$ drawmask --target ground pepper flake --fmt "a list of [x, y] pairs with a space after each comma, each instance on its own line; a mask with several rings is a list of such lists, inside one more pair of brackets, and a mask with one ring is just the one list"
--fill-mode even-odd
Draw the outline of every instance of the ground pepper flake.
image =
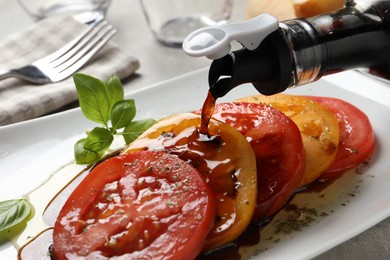
[[317, 221], [318, 215], [319, 217], [317, 210], [313, 208], [304, 208], [306, 207], [300, 208], [297, 207], [292, 210], [291, 209], [291, 214], [283, 221], [278, 222], [276, 225], [276, 229], [275, 233], [279, 234], [277, 233], [289, 234], [296, 231], [300, 231], [305, 227], [309, 226], [312, 222]]

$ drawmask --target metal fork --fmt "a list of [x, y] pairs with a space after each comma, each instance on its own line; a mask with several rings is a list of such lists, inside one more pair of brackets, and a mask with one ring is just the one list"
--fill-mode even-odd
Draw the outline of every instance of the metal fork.
[[103, 16], [97, 18], [91, 23], [89, 24], [88, 28], [77, 37], [60, 49], [51, 54], [36, 61], [29, 65], [17, 69], [5, 70], [0, 71], [0, 80], [11, 77], [17, 78], [36, 84], [44, 84], [56, 82], [63, 80], [69, 77], [79, 69], [99, 51], [111, 38], [117, 31], [103, 19]]

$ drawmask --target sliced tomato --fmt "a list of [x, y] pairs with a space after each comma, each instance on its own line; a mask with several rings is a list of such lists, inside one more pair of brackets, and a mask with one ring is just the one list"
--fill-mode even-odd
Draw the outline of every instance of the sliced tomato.
[[304, 153], [302, 140], [300, 132], [295, 123], [288, 117], [278, 110], [263, 104], [236, 102], [229, 103], [220, 103], [215, 105], [213, 118], [220, 120], [229, 124], [238, 130], [244, 135], [251, 145], [255, 153], [257, 166], [258, 190], [257, 204], [254, 216], [254, 221], [259, 221], [274, 214], [285, 204], [296, 189], [301, 180], [303, 175], [304, 159]]
[[306, 97], [286, 94], [278, 94], [270, 96], [258, 95], [242, 98], [238, 100], [242, 102], [259, 103], [267, 104], [281, 111], [293, 120], [300, 130], [302, 137], [305, 153], [304, 174], [299, 187], [303, 187], [317, 179], [329, 166], [333, 161], [336, 155], [338, 147], [339, 137], [338, 121], [332, 112], [325, 106], [319, 103], [313, 101]]
[[330, 177], [354, 168], [370, 158], [376, 146], [375, 135], [371, 124], [366, 114], [352, 104], [340, 99], [327, 97], [323, 97], [309, 96], [309, 98], [326, 106], [332, 111], [338, 120], [340, 132], [339, 139], [339, 148], [336, 157], [332, 163], [322, 176], [323, 177]]
[[54, 226], [53, 241], [55, 259], [83, 258], [92, 259], [99, 259], [120, 256], [124, 259], [136, 259], [140, 258], [157, 259], [194, 259], [201, 250], [206, 236], [213, 224], [216, 210], [215, 201], [212, 193], [198, 171], [185, 162], [175, 156], [160, 152], [143, 151], [126, 154], [114, 157], [104, 161], [95, 167], [72, 193], [62, 209]]
[[201, 134], [199, 130], [201, 122], [200, 116], [192, 113], [182, 113], [161, 119], [122, 152], [127, 153], [138, 149], [160, 150], [177, 155], [197, 169], [204, 177], [216, 197], [217, 209], [217, 215], [214, 225], [206, 239], [204, 250], [224, 245], [235, 240], [247, 227], [250, 223], [255, 209], [257, 193], [256, 161], [253, 150], [243, 135], [228, 124], [212, 119], [208, 129], [208, 136]]

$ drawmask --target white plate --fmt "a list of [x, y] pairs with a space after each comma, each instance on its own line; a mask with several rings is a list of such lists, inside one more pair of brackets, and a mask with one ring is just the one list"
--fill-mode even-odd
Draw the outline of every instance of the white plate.
[[[390, 89], [383, 83], [372, 80], [357, 72], [344, 72], [308, 85], [288, 90], [288, 93], [337, 97], [346, 100], [360, 108], [369, 116], [377, 137], [378, 146], [375, 155], [367, 169], [361, 174], [351, 171], [322, 191], [297, 195], [291, 203], [299, 208], [302, 216], [313, 221], [305, 227], [301, 226], [301, 231], [294, 231], [288, 234], [275, 231], [292, 211], [283, 211], [262, 231], [260, 246], [241, 246], [240, 253], [246, 257], [256, 255], [256, 259], [283, 259], [287, 255], [292, 259], [306, 259], [316, 256], [329, 249], [360, 233], [384, 219], [390, 216], [390, 176], [387, 171], [390, 167], [390, 140], [387, 133], [390, 128]], [[78, 108], [61, 113], [0, 128], [0, 177], [1, 181], [0, 200], [13, 199], [20, 197], [42, 184], [48, 177], [73, 160], [73, 143], [84, 135], [85, 131], [96, 125], [84, 118]], [[137, 118], [158, 118], [172, 113], [190, 111], [201, 107], [207, 93], [207, 68], [134, 92], [126, 95], [135, 99], [138, 111]], [[256, 93], [252, 85], [243, 85], [229, 93], [223, 100], [230, 100]], [[0, 259], [16, 259], [16, 251], [9, 242], [0, 237]], [[302, 210], [315, 208], [316, 212]]]

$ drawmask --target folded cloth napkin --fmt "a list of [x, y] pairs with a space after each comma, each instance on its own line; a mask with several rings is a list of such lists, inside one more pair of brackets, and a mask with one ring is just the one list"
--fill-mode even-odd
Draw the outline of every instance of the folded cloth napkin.
[[[71, 16], [56, 16], [58, 17], [48, 18], [39, 22], [34, 24], [22, 32], [13, 34], [0, 42], [0, 69], [18, 68], [32, 63], [32, 62], [49, 54], [60, 48], [70, 41], [86, 29], [87, 25], [80, 22]], [[77, 93], [72, 78], [56, 83], [44, 85], [34, 85], [18, 79], [10, 78], [0, 81], [0, 126], [38, 117], [49, 113], [59, 109], [73, 102], [77, 101]], [[81, 68], [79, 72], [84, 73], [105, 80], [111, 75], [115, 74], [122, 79], [126, 78], [139, 68], [139, 63], [137, 59], [124, 53], [111, 41], [102, 49], [98, 52], [94, 58]]]

